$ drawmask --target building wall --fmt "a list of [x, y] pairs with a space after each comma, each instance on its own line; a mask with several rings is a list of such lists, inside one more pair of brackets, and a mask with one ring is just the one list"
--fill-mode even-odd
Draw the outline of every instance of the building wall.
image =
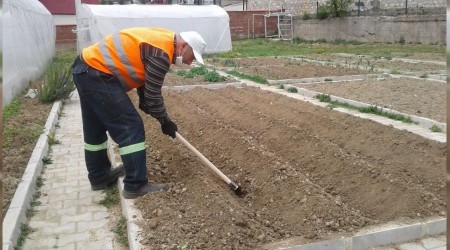
[[328, 41], [333, 41], [337, 39], [352, 40], [364, 42], [375, 42], [394, 43], [404, 39], [406, 43], [439, 44], [446, 44], [446, 14], [440, 15], [412, 15], [371, 17], [373, 16], [357, 17], [334, 18], [323, 20], [302, 20], [298, 18], [294, 20], [294, 37], [301, 38], [307, 40], [317, 40], [324, 39]]
[[[313, 14], [317, 12], [317, 6], [324, 5], [330, 0], [248, 0], [247, 10], [265, 10], [272, 11], [276, 9], [283, 9], [287, 12], [296, 15], [302, 15], [305, 13]], [[447, 5], [446, 0], [354, 0], [354, 4], [350, 5], [350, 10], [355, 8], [357, 2], [361, 2], [369, 9], [392, 10], [399, 9], [403, 9], [407, 6], [411, 11], [415, 11], [418, 9], [437, 8], [441, 8], [445, 9]]]
[[[264, 37], [267, 30], [267, 34], [272, 34], [276, 32], [277, 28], [277, 18], [272, 16], [265, 19], [264, 15], [270, 13], [267, 11], [227, 11], [230, 19], [230, 30], [232, 39], [252, 38], [257, 37]], [[266, 21], [266, 25], [264, 24]]]

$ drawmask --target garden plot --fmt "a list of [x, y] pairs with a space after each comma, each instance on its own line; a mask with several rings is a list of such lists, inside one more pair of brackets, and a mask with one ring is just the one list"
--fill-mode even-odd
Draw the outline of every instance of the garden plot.
[[428, 61], [426, 57], [422, 60], [407, 58], [376, 57], [365, 55], [335, 54], [316, 54], [310, 55], [303, 56], [306, 58], [328, 62], [334, 64], [341, 64], [346, 65], [349, 67], [356, 67], [366, 69], [373, 71], [382, 71], [391, 73], [410, 72], [416, 72], [421, 73], [421, 76], [425, 78], [429, 75], [435, 75], [445, 73], [446, 67], [445, 58], [441, 61], [434, 61], [435, 57], [431, 57], [432, 61]]
[[[172, 188], [167, 192], [156, 193], [136, 199], [135, 204], [142, 213], [143, 221], [139, 224], [143, 230], [141, 243], [148, 249], [184, 248], [189, 249], [267, 249], [269, 244], [289, 239], [294, 245], [351, 235], [361, 229], [391, 221], [414, 221], [444, 216], [446, 211], [445, 174], [445, 144], [428, 140], [414, 134], [286, 97], [252, 87], [240, 88], [229, 87], [218, 90], [208, 90], [200, 88], [185, 92], [165, 91], [165, 100], [169, 115], [178, 124], [179, 132], [212, 162], [247, 192], [245, 197], [239, 198], [193, 154], [179, 142], [163, 135], [156, 120], [143, 114], [148, 147], [148, 176], [151, 182], [168, 182]], [[137, 102], [136, 94], [130, 96]]]
[[404, 77], [394, 78], [388, 77], [381, 79], [367, 79], [356, 81], [326, 82], [311, 84], [295, 84], [295, 86], [325, 94], [342, 97], [347, 99], [354, 100], [383, 108], [387, 108], [408, 114], [423, 117], [444, 123], [446, 122], [446, 82]]
[[216, 71], [202, 67], [198, 66], [194, 67], [180, 66], [182, 67], [174, 67], [166, 74], [164, 82], [164, 86], [173, 86], [196, 85], [203, 85], [219, 83], [227, 83], [236, 82], [236, 80], [231, 77], [222, 76]]
[[212, 65], [221, 70], [227, 71], [228, 70], [234, 70], [241, 73], [249, 75], [256, 75], [264, 78], [268, 80], [295, 79], [307, 78], [323, 76], [336, 76], [353, 75], [368, 74], [370, 71], [364, 70], [347, 68], [330, 65], [324, 65], [320, 63], [308, 62], [299, 59], [283, 57], [259, 57], [257, 58], [244, 58], [222, 59], [215, 58], [207, 60], [207, 63]]

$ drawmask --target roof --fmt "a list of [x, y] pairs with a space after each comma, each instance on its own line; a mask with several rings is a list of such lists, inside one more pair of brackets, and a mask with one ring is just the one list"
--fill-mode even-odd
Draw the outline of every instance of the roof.
[[[74, 15], [76, 14], [75, 7], [75, 1], [73, 0], [39, 0], [49, 11], [52, 14], [59, 14]], [[93, 4], [98, 4], [100, 0], [81, 0], [82, 3]]]

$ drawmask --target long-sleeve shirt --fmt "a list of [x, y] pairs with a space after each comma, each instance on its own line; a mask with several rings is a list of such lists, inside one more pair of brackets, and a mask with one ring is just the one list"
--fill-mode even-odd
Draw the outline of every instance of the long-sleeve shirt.
[[169, 71], [171, 63], [166, 52], [149, 44], [142, 43], [140, 48], [142, 61], [145, 66], [145, 83], [140, 87], [136, 89], [139, 96], [139, 108], [156, 119], [161, 122], [169, 118], [165, 108], [163, 96], [161, 91], [166, 73]]

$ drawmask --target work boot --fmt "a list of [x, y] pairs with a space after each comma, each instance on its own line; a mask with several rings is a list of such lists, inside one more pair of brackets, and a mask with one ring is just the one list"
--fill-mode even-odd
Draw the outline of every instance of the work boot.
[[150, 184], [148, 183], [146, 184], [140, 188], [134, 191], [128, 190], [130, 191], [128, 191], [124, 189], [123, 192], [123, 197], [126, 199], [133, 199], [144, 195], [148, 193], [163, 191], [167, 191], [168, 189], [168, 185], [164, 183], [160, 184]]
[[111, 169], [109, 173], [108, 172], [108, 176], [103, 183], [95, 185], [92, 185], [91, 183], [91, 189], [94, 191], [103, 190], [111, 186], [116, 183], [117, 179], [121, 176], [125, 175], [125, 171], [122, 163], [118, 167]]

